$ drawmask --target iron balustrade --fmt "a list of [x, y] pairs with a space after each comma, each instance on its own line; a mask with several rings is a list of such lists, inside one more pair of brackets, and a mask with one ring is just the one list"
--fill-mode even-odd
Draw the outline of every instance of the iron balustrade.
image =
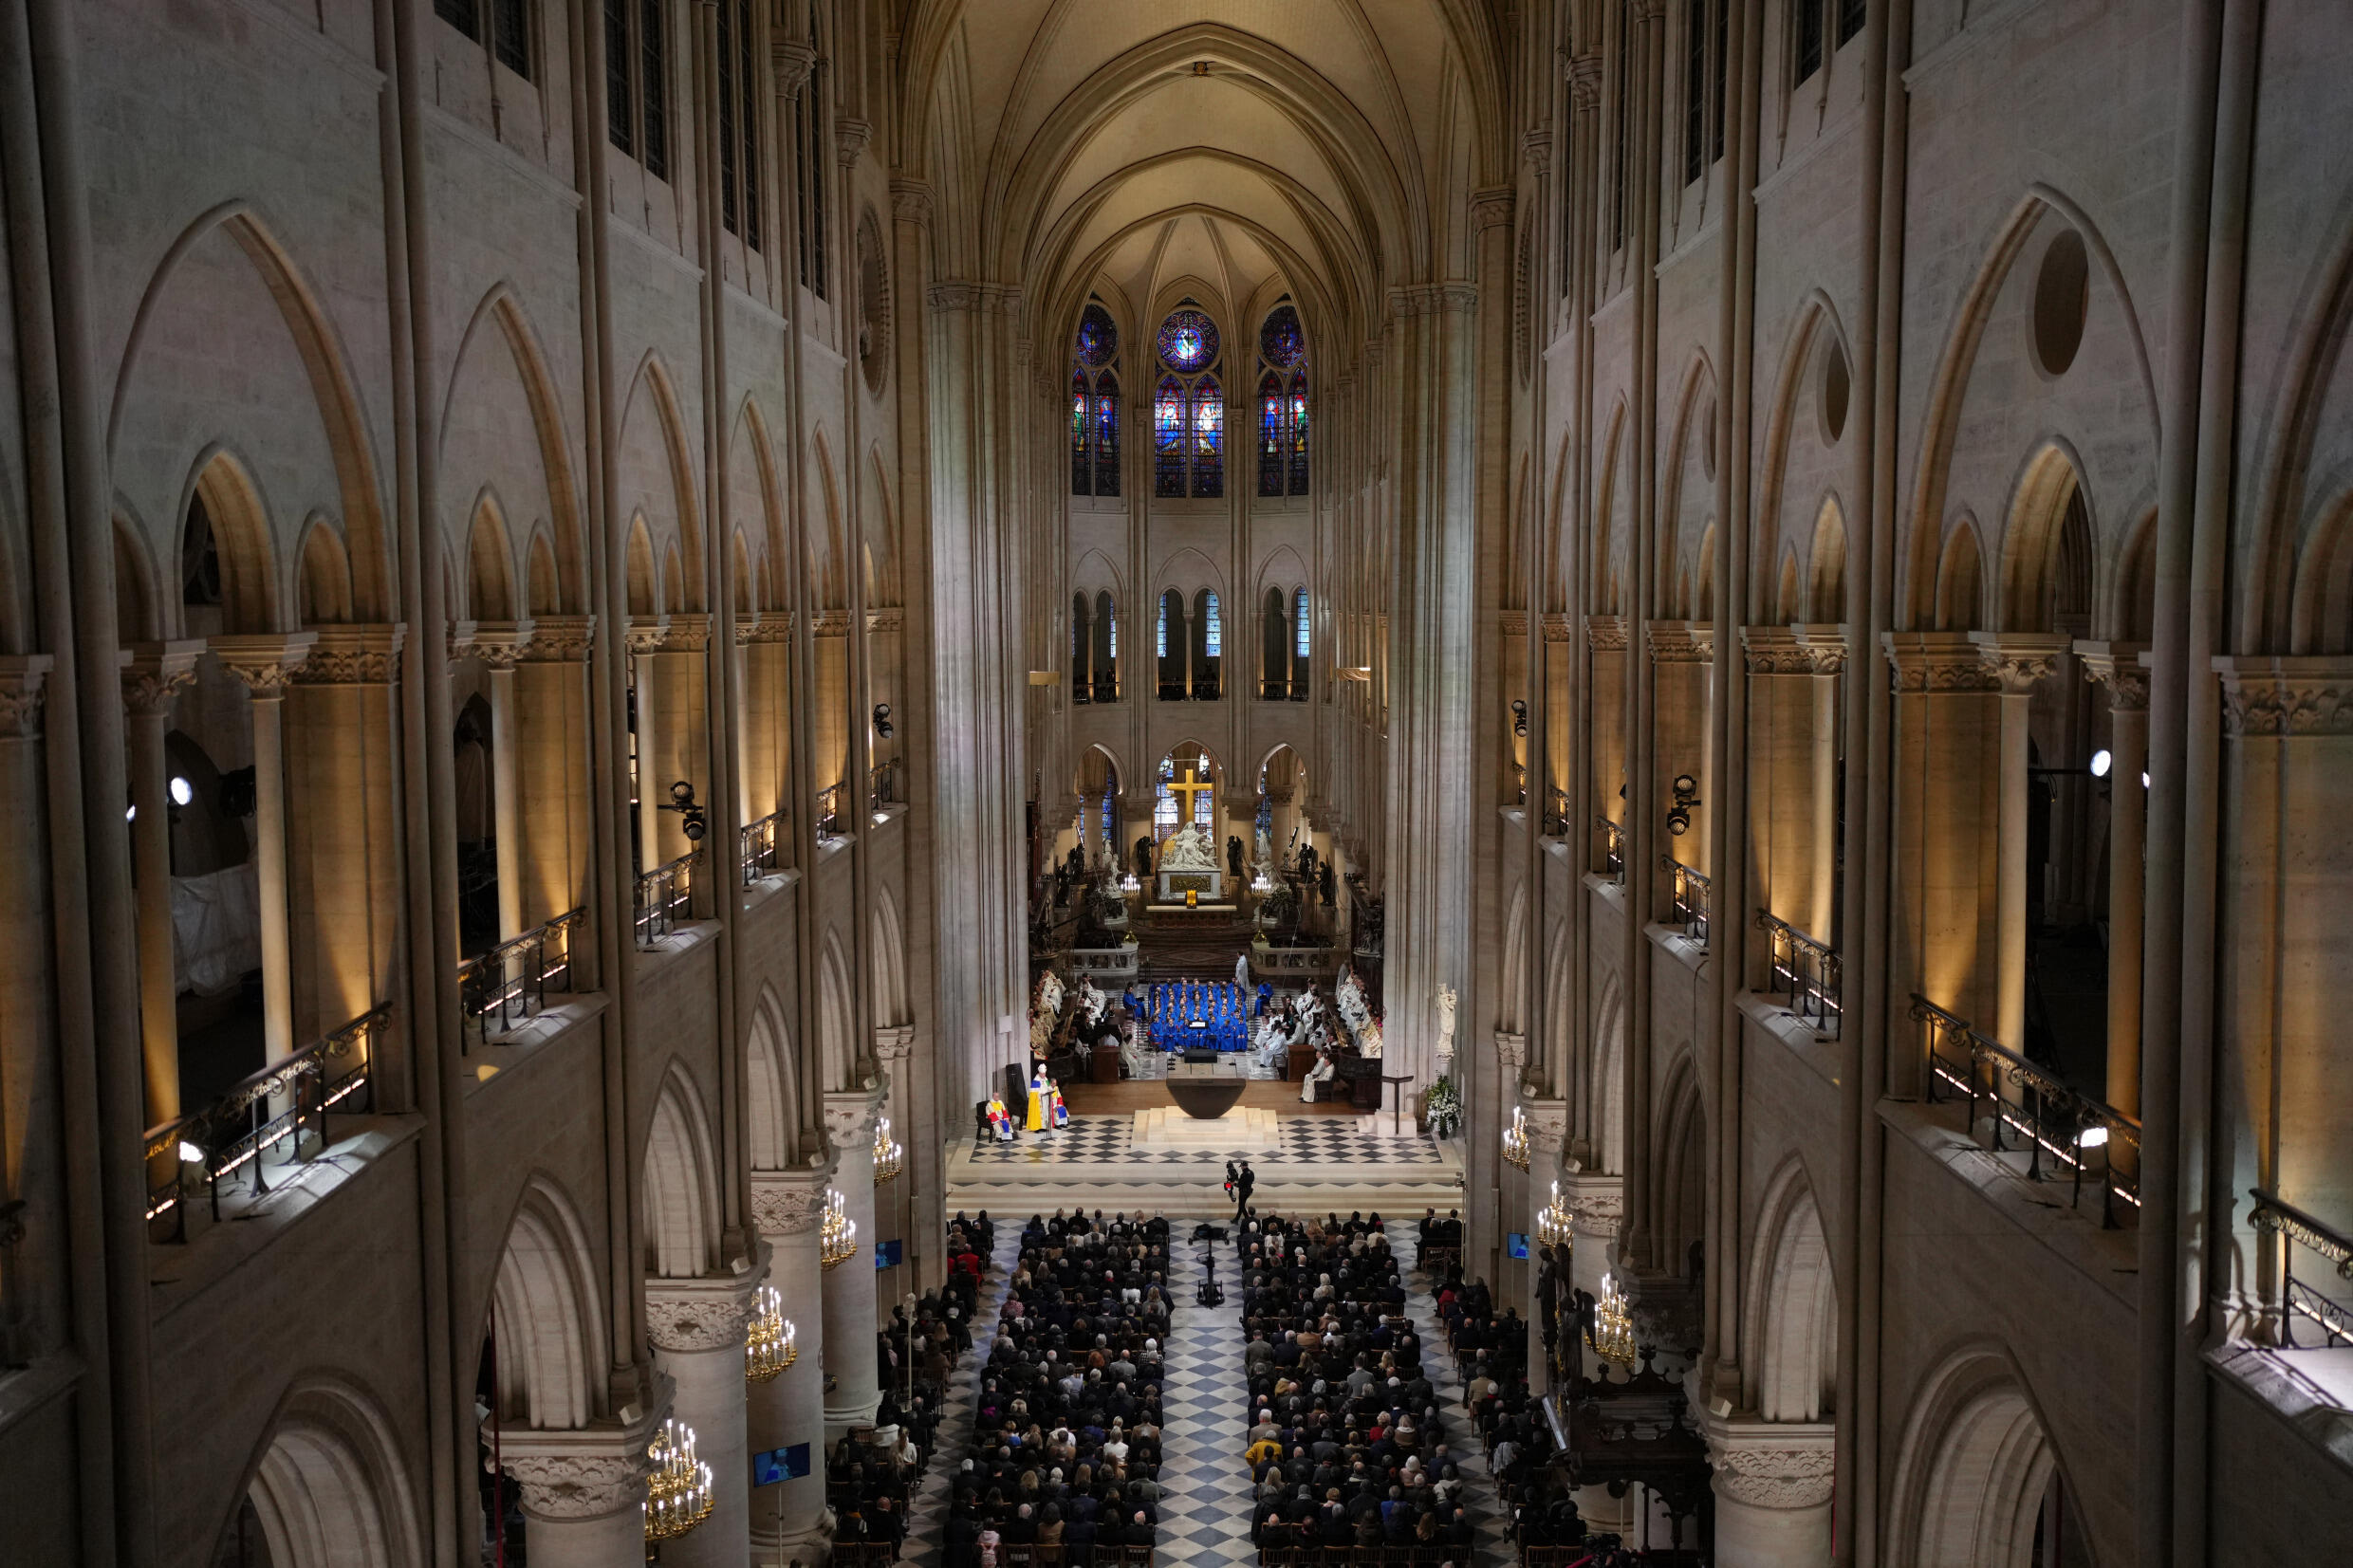
[[1843, 1019], [1841, 961], [1835, 950], [1760, 908], [1756, 913], [1756, 928], [1769, 935], [1769, 991], [1789, 995], [1791, 1012], [1824, 1036], [1837, 1036]]
[[681, 918], [692, 919], [693, 882], [703, 853], [697, 848], [638, 876], [635, 890], [634, 931], [636, 943], [641, 948], [650, 947], [670, 935]]
[[[143, 1142], [149, 1187], [145, 1217], [151, 1222], [167, 1214], [175, 1215], [174, 1241], [186, 1239], [186, 1186], [191, 1169], [200, 1167], [217, 1220], [221, 1181], [250, 1166], [253, 1197], [269, 1192], [265, 1155], [281, 1144], [293, 1139], [295, 1154], [306, 1161], [331, 1145], [327, 1113], [365, 1096], [372, 1110], [373, 1035], [390, 1020], [390, 1004], [381, 1005], [232, 1086], [210, 1104], [149, 1130]], [[310, 1154], [303, 1154], [301, 1135], [307, 1122], [318, 1139]]]
[[[2045, 1161], [2061, 1168], [2048, 1178], [2071, 1180], [2070, 1208], [2077, 1207], [2094, 1152], [2099, 1153], [2103, 1228], [2119, 1228], [2118, 1199], [2139, 1210], [2138, 1178], [2140, 1123], [2109, 1105], [2074, 1091], [2047, 1072], [1974, 1029], [1966, 1020], [1913, 992], [1909, 1016], [1924, 1027], [1925, 1098], [1938, 1104], [1956, 1092], [1969, 1098], [1971, 1136], [1975, 1137], [1981, 1102], [1991, 1108], [1991, 1149], [1997, 1153], [2024, 1151], [2028, 1156], [2027, 1180], [2043, 1182]], [[2120, 1169], [2119, 1146], [2129, 1152]]]
[[461, 1054], [511, 1031], [514, 1027], [544, 1011], [547, 993], [566, 994], [572, 990], [572, 942], [574, 933], [584, 926], [585, 909], [576, 909], [494, 947], [458, 967], [461, 1017]]
[[1291, 684], [1288, 678], [1262, 678], [1260, 695], [1262, 700], [1276, 701], [1289, 700]]
[[1566, 789], [1555, 787], [1550, 790], [1550, 803], [1544, 817], [1542, 828], [1543, 837], [1565, 839], [1568, 836], [1568, 821], [1569, 800]]
[[886, 806], [901, 803], [899, 789], [901, 762], [894, 757], [871, 767], [869, 782], [869, 809], [879, 812]]
[[1707, 876], [1670, 856], [1661, 855], [1661, 867], [1671, 873], [1673, 879], [1673, 911], [1676, 920], [1683, 926], [1687, 938], [1703, 949], [1708, 948], [1712, 897], [1712, 884]]
[[1596, 818], [1596, 823], [1602, 832], [1603, 871], [1611, 876], [1622, 881], [1624, 874], [1624, 831], [1622, 825], [1603, 815]]
[[1092, 699], [1097, 704], [1113, 703], [1119, 701], [1118, 682], [1116, 676], [1098, 673], [1092, 681]]
[[819, 791], [817, 797], [816, 836], [822, 842], [841, 836], [843, 830], [840, 812], [843, 785], [837, 783]]
[[[2281, 1333], [2284, 1348], [2332, 1348], [2341, 1344], [2353, 1345], [2353, 1284], [2340, 1285], [2334, 1297], [2295, 1277], [2294, 1253], [2299, 1245], [2334, 1264], [2333, 1272], [2340, 1282], [2353, 1282], [2353, 1240], [2265, 1189], [2259, 1187], [2249, 1190], [2254, 1202], [2250, 1218], [2256, 1228], [2281, 1236]], [[2301, 1317], [2318, 1325], [2324, 1337], [2319, 1346], [2300, 1347], [2295, 1338], [2296, 1319]]]
[[776, 874], [782, 867], [781, 844], [787, 814], [780, 810], [743, 826], [740, 832], [740, 864], [743, 882], [748, 886], [764, 876]]

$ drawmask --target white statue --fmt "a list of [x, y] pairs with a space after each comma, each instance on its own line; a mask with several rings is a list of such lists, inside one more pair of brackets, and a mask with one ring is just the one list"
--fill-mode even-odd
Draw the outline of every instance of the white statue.
[[1380, 1060], [1383, 1054], [1382, 1025], [1377, 1018], [1367, 1022], [1363, 1027], [1357, 1032], [1357, 1040], [1360, 1055], [1366, 1060]]
[[1437, 987], [1436, 998], [1440, 1022], [1440, 1032], [1436, 1047], [1436, 1058], [1442, 1062], [1449, 1061], [1454, 1053], [1456, 993], [1451, 986], [1442, 984]]
[[1158, 865], [1161, 871], [1214, 871], [1217, 869], [1214, 851], [1207, 838], [1196, 825], [1188, 824], [1176, 831], [1162, 845]]

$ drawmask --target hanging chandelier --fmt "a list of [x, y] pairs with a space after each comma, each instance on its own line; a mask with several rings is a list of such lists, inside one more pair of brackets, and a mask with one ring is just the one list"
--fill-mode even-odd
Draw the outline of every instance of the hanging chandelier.
[[1530, 1146], [1523, 1108], [1514, 1106], [1512, 1116], [1512, 1124], [1503, 1133], [1502, 1153], [1504, 1160], [1522, 1171], [1529, 1171], [1530, 1163]]
[[1629, 1303], [1624, 1294], [1617, 1288], [1611, 1276], [1603, 1275], [1602, 1295], [1595, 1307], [1593, 1326], [1587, 1337], [1587, 1343], [1599, 1359], [1605, 1363], [1615, 1362], [1631, 1369], [1638, 1357]]
[[647, 1449], [654, 1466], [644, 1506], [644, 1535], [649, 1543], [677, 1538], [696, 1528], [713, 1511], [714, 1498], [711, 1467], [696, 1458], [695, 1430], [673, 1418], [669, 1418]]
[[880, 1116], [878, 1120], [873, 1149], [874, 1181], [879, 1186], [891, 1180], [900, 1171], [903, 1162], [903, 1147], [891, 1138], [889, 1118]]
[[754, 1312], [748, 1325], [746, 1346], [746, 1376], [749, 1383], [766, 1383], [779, 1374], [797, 1359], [796, 1326], [781, 1315], [781, 1294], [773, 1285], [764, 1285], [756, 1292]]
[[1573, 1217], [1562, 1200], [1557, 1179], [1551, 1182], [1551, 1195], [1549, 1205], [1537, 1214], [1536, 1228], [1540, 1245], [1554, 1247], [1567, 1247], [1572, 1244]]
[[820, 1254], [822, 1266], [827, 1270], [834, 1269], [857, 1252], [856, 1225], [844, 1212], [845, 1198], [839, 1190], [827, 1188], [825, 1197], [825, 1209], [820, 1227]]

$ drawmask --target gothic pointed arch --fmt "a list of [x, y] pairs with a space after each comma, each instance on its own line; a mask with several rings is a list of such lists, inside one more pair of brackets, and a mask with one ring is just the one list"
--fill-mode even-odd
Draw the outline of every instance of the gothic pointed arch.
[[786, 1012], [773, 987], [764, 982], [752, 1007], [748, 1035], [746, 1078], [749, 1127], [748, 1156], [754, 1171], [791, 1170], [800, 1126], [798, 1076]]
[[569, 1430], [585, 1426], [602, 1413], [603, 1378], [609, 1356], [596, 1256], [576, 1206], [554, 1178], [536, 1171], [527, 1177], [512, 1214], [491, 1285], [487, 1327], [496, 1344], [495, 1416], [506, 1427]]
[[[297, 1378], [277, 1411], [237, 1508], [250, 1506], [273, 1568], [422, 1568], [425, 1559], [417, 1490], [409, 1475], [398, 1429], [376, 1398], [356, 1384], [335, 1374], [315, 1374]], [[220, 1532], [232, 1539], [237, 1525], [233, 1517]]]
[[661, 1079], [646, 1136], [641, 1165], [644, 1212], [644, 1269], [649, 1276], [664, 1279], [695, 1278], [709, 1273], [716, 1266], [719, 1237], [719, 1204], [714, 1144], [698, 1090], [675, 1062]]

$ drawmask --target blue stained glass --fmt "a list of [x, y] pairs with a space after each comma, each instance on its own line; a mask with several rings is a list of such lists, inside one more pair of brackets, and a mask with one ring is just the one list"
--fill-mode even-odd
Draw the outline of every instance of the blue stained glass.
[[1214, 498], [1223, 494], [1223, 392], [1214, 377], [1203, 377], [1195, 385], [1192, 397], [1193, 496]]
[[1217, 360], [1219, 336], [1214, 322], [1203, 312], [1191, 308], [1180, 308], [1169, 314], [1158, 333], [1157, 342], [1160, 357], [1174, 369], [1189, 373], [1204, 369]]
[[1304, 371], [1293, 376], [1290, 382], [1289, 408], [1290, 439], [1288, 490], [1291, 495], [1306, 495], [1308, 489], [1309, 462], [1309, 420], [1306, 376]]
[[1294, 602], [1295, 638], [1295, 656], [1303, 660], [1310, 657], [1310, 627], [1307, 594], [1304, 588], [1296, 592]]
[[1160, 603], [1158, 620], [1156, 656], [1165, 658], [1168, 653], [1168, 604], [1164, 596]]
[[1118, 334], [1116, 325], [1109, 314], [1100, 304], [1090, 303], [1084, 312], [1077, 335], [1076, 353], [1082, 362], [1091, 368], [1098, 368], [1110, 362], [1118, 352]]
[[1207, 658], [1222, 657], [1222, 640], [1221, 620], [1216, 594], [1205, 591], [1204, 648]]
[[1107, 618], [1108, 630], [1108, 655], [1115, 662], [1119, 655], [1119, 636], [1116, 611], [1110, 613]]
[[1187, 404], [1183, 385], [1173, 377], [1164, 378], [1156, 390], [1154, 403], [1155, 496], [1179, 498], [1186, 496], [1186, 459]]
[[1096, 428], [1094, 453], [1094, 493], [1099, 496], [1117, 497], [1121, 494], [1119, 455], [1120, 390], [1116, 376], [1106, 370], [1097, 380], [1095, 394]]
[[1286, 303], [1270, 312], [1263, 323], [1260, 342], [1261, 358], [1279, 370], [1288, 370], [1300, 362], [1306, 351], [1304, 333], [1295, 306]]
[[1259, 492], [1260, 496], [1280, 497], [1285, 493], [1288, 446], [1286, 424], [1286, 402], [1280, 380], [1269, 371], [1260, 382], [1261, 428], [1259, 454]]

